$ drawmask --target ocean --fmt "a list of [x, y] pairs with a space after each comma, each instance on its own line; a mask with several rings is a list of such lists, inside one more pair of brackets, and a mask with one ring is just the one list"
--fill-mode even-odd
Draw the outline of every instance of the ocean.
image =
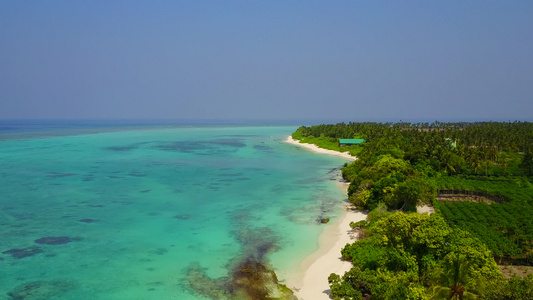
[[143, 126], [130, 124], [126, 127], [113, 124], [28, 125], [23, 122], [8, 125], [4, 122], [0, 129], [0, 299], [207, 299], [189, 286], [191, 270], [201, 270], [206, 277], [214, 280], [228, 277], [236, 262], [247, 257], [262, 257], [283, 282], [302, 260], [318, 248], [318, 238], [326, 225], [319, 224], [318, 219], [328, 216], [333, 221], [341, 216], [341, 203], [346, 197], [336, 184], [344, 159], [314, 153], [283, 142], [296, 126], [173, 126], [166, 124]]

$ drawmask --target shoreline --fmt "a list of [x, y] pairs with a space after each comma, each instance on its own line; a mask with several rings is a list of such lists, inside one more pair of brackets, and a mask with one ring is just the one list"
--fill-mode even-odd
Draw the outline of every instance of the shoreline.
[[[318, 249], [313, 253], [301, 261], [299, 268], [290, 274], [285, 282], [286, 285], [293, 290], [295, 295], [301, 300], [327, 300], [331, 299], [328, 278], [331, 273], [336, 273], [342, 276], [346, 272], [352, 268], [352, 262], [341, 260], [341, 249], [348, 243], [352, 243], [357, 240], [357, 233], [348, 225], [352, 222], [355, 222], [366, 219], [366, 213], [354, 209], [345, 199], [341, 217], [335, 223], [325, 227], [319, 238], [318, 245]], [[316, 145], [301, 143], [289, 136], [286, 140], [287, 143], [303, 147], [317, 153], [331, 155], [341, 157], [351, 161], [357, 158], [346, 153], [342, 153], [335, 151], [318, 148]], [[342, 189], [346, 195], [349, 184], [341, 180], [336, 183]]]
[[313, 144], [305, 143], [301, 143], [297, 140], [293, 139], [290, 135], [286, 138], [285, 142], [291, 144], [310, 150], [316, 153], [329, 155], [332, 156], [340, 157], [350, 161], [353, 161], [357, 159], [357, 157], [351, 155], [347, 152], [341, 152], [333, 150], [326, 149], [320, 148], [317, 146]]

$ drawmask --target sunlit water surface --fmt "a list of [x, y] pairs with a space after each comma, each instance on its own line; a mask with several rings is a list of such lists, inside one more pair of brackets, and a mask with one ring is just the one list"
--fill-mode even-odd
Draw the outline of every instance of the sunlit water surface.
[[256, 250], [257, 244], [266, 239], [275, 242], [275, 251], [266, 257], [281, 279], [305, 257], [316, 250], [318, 237], [324, 228], [315, 221], [320, 216], [338, 218], [344, 195], [335, 184], [343, 159], [314, 154], [282, 142], [296, 127], [181, 127], [107, 132], [37, 138], [12, 138], [0, 140], [0, 253], [0, 299], [11, 299], [10, 292], [27, 293], [26, 299], [202, 299], [187, 289], [187, 270], [192, 265], [199, 264], [211, 278], [227, 276], [232, 262]]

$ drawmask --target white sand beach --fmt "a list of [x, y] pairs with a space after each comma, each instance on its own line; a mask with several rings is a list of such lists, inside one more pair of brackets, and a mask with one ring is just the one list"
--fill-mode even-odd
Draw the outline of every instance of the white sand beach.
[[324, 149], [320, 148], [317, 146], [313, 144], [304, 143], [300, 143], [299, 141], [292, 138], [292, 136], [288, 136], [285, 142], [302, 147], [303, 148], [310, 150], [316, 153], [323, 154], [340, 157], [345, 159], [348, 160], [353, 161], [357, 159], [356, 157], [351, 155], [347, 152], [340, 152], [332, 150]]
[[352, 266], [351, 262], [341, 260], [340, 250], [348, 243], [353, 243], [357, 238], [356, 233], [349, 226], [350, 222], [355, 222], [366, 219], [366, 213], [351, 210], [347, 205], [346, 209], [341, 219], [324, 231], [319, 240], [319, 249], [313, 254], [305, 259], [300, 266], [301, 273], [294, 274], [294, 278], [290, 278], [287, 282], [287, 286], [295, 291], [295, 295], [302, 300], [326, 300], [330, 299], [330, 291], [328, 283], [328, 278], [331, 273], [336, 273], [342, 276], [346, 271], [350, 270]]
[[[326, 228], [320, 237], [319, 242], [319, 249], [310, 256], [304, 259], [297, 270], [286, 281], [287, 286], [295, 291], [296, 296], [301, 300], [326, 300], [330, 299], [330, 291], [328, 283], [328, 278], [331, 273], [336, 273], [342, 276], [346, 271], [350, 270], [352, 266], [351, 262], [341, 260], [340, 250], [348, 243], [352, 243], [357, 240], [357, 233], [349, 227], [350, 222], [357, 222], [366, 219], [366, 214], [353, 208], [349, 203], [346, 203], [341, 218]], [[314, 145], [300, 143], [289, 136], [286, 142], [307, 148], [317, 153], [339, 156], [351, 160], [355, 160], [356, 158], [346, 153], [341, 153], [336, 151], [321, 149]], [[339, 181], [339, 186], [347, 193], [348, 183]]]

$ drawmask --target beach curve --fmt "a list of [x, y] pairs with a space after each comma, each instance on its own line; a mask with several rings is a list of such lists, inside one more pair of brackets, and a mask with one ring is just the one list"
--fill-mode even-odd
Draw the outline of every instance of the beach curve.
[[[341, 217], [334, 223], [325, 228], [319, 239], [319, 247], [314, 253], [304, 259], [297, 270], [287, 278], [286, 285], [294, 291], [299, 300], [326, 300], [331, 299], [331, 294], [328, 282], [328, 278], [331, 273], [342, 275], [352, 268], [352, 263], [341, 259], [341, 250], [346, 244], [355, 242], [357, 239], [357, 233], [349, 226], [351, 222], [357, 222], [366, 219], [366, 214], [353, 208], [346, 200]], [[316, 153], [331, 155], [344, 158], [351, 161], [357, 158], [347, 153], [343, 153], [332, 150], [323, 149], [311, 144], [301, 143], [289, 136], [285, 142], [308, 149]], [[347, 193], [349, 183], [339, 180], [338, 185]]]
[[333, 150], [326, 149], [320, 148], [317, 146], [313, 144], [306, 143], [302, 143], [298, 140], [293, 139], [292, 136], [288, 136], [285, 142], [291, 144], [310, 150], [316, 153], [323, 154], [340, 157], [350, 161], [353, 161], [357, 159], [357, 157], [351, 155], [347, 152], [341, 152]]

